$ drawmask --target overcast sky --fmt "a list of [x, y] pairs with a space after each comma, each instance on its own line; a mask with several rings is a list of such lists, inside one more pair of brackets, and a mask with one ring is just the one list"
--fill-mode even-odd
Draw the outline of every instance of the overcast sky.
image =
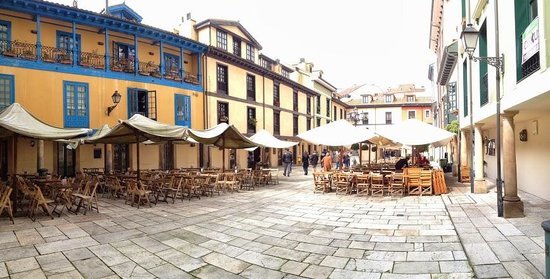
[[[208, 18], [215, 18], [239, 21], [255, 38], [263, 47], [262, 52], [272, 58], [278, 59], [287, 64], [297, 63], [301, 57], [315, 64], [315, 68], [323, 70], [325, 79], [340, 89], [361, 83], [374, 84], [384, 87], [407, 83], [415, 83], [419, 87], [423, 85], [430, 89], [430, 84], [427, 79], [428, 65], [434, 61], [435, 57], [428, 49], [428, 40], [431, 6], [431, 0], [385, 0], [381, 1], [367, 0], [340, 0], [336, 1], [296, 0], [259, 1], [249, 0], [206, 0], [192, 1], [170, 0], [127, 0], [126, 4], [131, 7], [144, 18], [143, 23], [164, 29], [171, 30], [180, 23], [181, 17], [190, 12], [193, 18], [198, 22]], [[98, 12], [106, 5], [104, 0], [78, 0], [78, 7]], [[51, 0], [59, 3], [72, 5], [73, 0]], [[110, 5], [122, 3], [122, 0], [109, 0]]]

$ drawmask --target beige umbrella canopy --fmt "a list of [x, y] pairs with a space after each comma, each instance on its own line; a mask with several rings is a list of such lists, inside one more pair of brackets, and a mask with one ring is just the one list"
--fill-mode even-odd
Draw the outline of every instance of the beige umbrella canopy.
[[19, 104], [18, 103], [14, 103], [3, 110], [0, 114], [0, 135], [5, 137], [6, 136], [19, 135], [30, 138], [48, 140], [70, 139], [85, 136], [92, 131], [91, 129], [81, 128], [58, 128], [47, 124], [35, 117]]
[[370, 130], [354, 126], [347, 121], [342, 119], [304, 132], [297, 135], [300, 138], [314, 144], [319, 144], [327, 146], [348, 146], [357, 143], [369, 140], [376, 136]]
[[272, 148], [289, 148], [298, 144], [298, 142], [286, 141], [281, 140], [275, 137], [270, 133], [267, 131], [262, 129], [252, 136], [250, 138], [251, 141], [261, 146]]
[[[216, 126], [212, 128], [202, 131], [198, 131], [190, 129], [187, 132], [187, 136], [201, 143], [214, 145], [222, 149], [222, 162], [225, 162], [225, 148], [236, 149], [242, 149], [254, 147], [259, 145], [255, 143], [249, 139], [241, 134], [234, 126], [226, 123], [221, 123]], [[225, 171], [225, 163], [222, 163], [222, 171]]]
[[99, 134], [97, 133], [84, 141], [88, 143], [109, 143], [113, 144], [122, 143], [137, 143], [137, 178], [140, 179], [140, 153], [139, 143], [149, 140], [157, 142], [163, 141], [182, 140], [187, 129], [182, 126], [178, 126], [161, 123], [138, 114], [137, 114], [126, 120], [120, 120], [118, 124], [108, 131]]

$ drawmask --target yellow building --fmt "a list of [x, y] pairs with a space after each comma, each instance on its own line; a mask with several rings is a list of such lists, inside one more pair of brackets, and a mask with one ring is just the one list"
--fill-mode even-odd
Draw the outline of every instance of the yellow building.
[[[204, 129], [204, 99], [201, 74], [203, 54], [207, 46], [176, 34], [141, 24], [141, 16], [124, 4], [109, 7], [105, 13], [96, 13], [50, 2], [34, 0], [15, 0], [0, 2], [0, 107], [4, 108], [14, 101], [19, 103], [44, 122], [59, 127], [73, 127], [98, 128], [105, 124], [112, 126], [120, 119], [126, 119], [137, 113], [165, 123], [184, 125], [198, 129]], [[21, 139], [18, 145], [19, 158], [16, 172], [34, 172], [42, 166], [57, 174], [70, 175], [83, 168], [102, 167], [112, 164], [115, 169], [135, 168], [134, 146], [123, 145], [107, 146], [84, 145], [75, 150], [68, 149], [63, 143], [47, 142], [43, 143], [30, 139]], [[172, 145], [143, 146], [141, 153], [148, 160], [142, 160], [142, 168], [167, 168], [195, 166], [199, 165], [198, 146]], [[9, 139], [0, 142], [1, 171], [4, 176], [10, 168], [7, 164], [11, 151]], [[107, 108], [113, 105], [112, 95], [117, 91], [121, 96], [121, 101], [111, 112]], [[37, 153], [43, 153], [44, 162], [37, 165]]]
[[[248, 136], [255, 134], [257, 130], [264, 129], [281, 139], [299, 141], [296, 135], [311, 128], [313, 116], [313, 99], [319, 95], [316, 91], [291, 79], [293, 69], [261, 53], [262, 46], [238, 21], [210, 19], [198, 23], [189, 19], [180, 26], [180, 34], [209, 46], [204, 62], [205, 79], [204, 88], [206, 96], [205, 105], [205, 118], [206, 128], [212, 127], [223, 121], [226, 121]], [[224, 165], [231, 168], [236, 165], [240, 168], [248, 166], [248, 152], [243, 150], [230, 150]], [[281, 150], [269, 150], [262, 156], [259, 150], [254, 153], [256, 162], [262, 161], [274, 166], [280, 164]], [[210, 147], [204, 153], [211, 167], [221, 167], [222, 155], [218, 148]], [[292, 149], [294, 155], [302, 153], [300, 145]]]

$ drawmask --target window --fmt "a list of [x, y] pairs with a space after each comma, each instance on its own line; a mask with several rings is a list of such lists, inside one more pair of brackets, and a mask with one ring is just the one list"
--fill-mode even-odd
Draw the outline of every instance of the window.
[[415, 102], [415, 96], [411, 95], [408, 95], [407, 98], [407, 102], [410, 103]]
[[385, 112], [385, 123], [388, 124], [392, 124], [392, 112]]
[[274, 135], [280, 135], [280, 113], [278, 112], [274, 112], [273, 116], [274, 130]]
[[11, 23], [7, 21], [4, 21], [0, 20], [0, 51], [3, 51], [8, 48], [9, 44], [11, 40]]
[[[67, 52], [59, 55], [68, 55], [68, 60], [69, 58], [72, 62], [73, 52], [73, 34], [71, 33], [61, 31], [57, 31], [56, 34], [56, 40], [57, 48]], [[77, 54], [80, 53], [80, 44], [81, 40], [79, 34], [76, 34], [76, 41], [75, 46], [76, 44], [76, 50]], [[65, 57], [61, 57], [62, 60]]]
[[236, 37], [233, 37], [233, 53], [238, 56], [241, 57], [241, 40]]
[[293, 135], [297, 135], [299, 132], [299, 127], [298, 116], [293, 116]]
[[247, 107], [247, 133], [251, 134], [256, 133], [256, 126], [257, 122], [256, 115], [256, 109], [251, 107]]
[[[515, 22], [516, 56], [516, 74], [518, 82], [540, 69], [540, 44], [541, 36], [538, 34], [543, 30], [540, 30], [540, 25], [542, 24], [538, 18], [537, 0], [525, 0], [521, 1], [517, 0], [513, 1], [515, 10]], [[530, 47], [526, 47], [529, 51], [524, 51], [523, 41], [530, 43]], [[537, 41], [533, 41], [533, 39], [537, 39]]]
[[430, 110], [425, 110], [425, 118], [430, 118]]
[[170, 74], [179, 76], [180, 66], [180, 57], [176, 55], [168, 53], [164, 53], [164, 68], [165, 74]]
[[317, 96], [316, 111], [317, 114], [320, 114], [321, 112], [321, 97], [319, 96]]
[[333, 120], [336, 121], [337, 119], [337, 114], [338, 116], [337, 111], [337, 107], [335, 106], [333, 106]]
[[135, 51], [135, 46], [122, 43], [115, 42], [113, 52], [113, 60], [112, 69], [115, 70], [115, 67], [119, 67], [119, 71], [134, 72], [134, 61], [136, 56]]
[[311, 130], [311, 124], [312, 120], [309, 116], [306, 121], [306, 130]]
[[321, 119], [320, 118], [316, 118], [316, 127], [322, 126], [321, 125]]
[[447, 92], [449, 105], [448, 107], [450, 111], [454, 111], [458, 109], [457, 106], [457, 97], [456, 86], [456, 82], [452, 82], [448, 84], [447, 88]]
[[368, 101], [368, 96], [362, 96], [362, 103], [368, 103], [369, 99]]
[[263, 59], [260, 59], [260, 65], [265, 68], [269, 70], [272, 70], [272, 64], [269, 60], [265, 59], [261, 58]]
[[393, 101], [393, 95], [385, 95], [385, 103], [392, 103]]
[[129, 88], [128, 91], [128, 119], [135, 114], [139, 114], [154, 120], [158, 119], [157, 118], [157, 106], [156, 91], [149, 91], [141, 89]]
[[178, 125], [185, 126], [189, 128], [191, 128], [191, 107], [190, 96], [180, 94], [176, 94], [175, 97], [175, 124]]
[[217, 67], [217, 92], [223, 94], [228, 94], [228, 75], [227, 66], [222, 65], [218, 64]]
[[224, 50], [227, 50], [227, 33], [221, 30], [217, 30], [216, 33], [216, 46]]
[[361, 121], [362, 119], [362, 124], [364, 125], [368, 125], [369, 123], [369, 121], [368, 112], [363, 112], [362, 114]]
[[229, 121], [229, 107], [228, 103], [224, 102], [218, 102], [217, 105], [217, 122], [218, 124], [223, 123], [221, 122], [228, 123]]
[[255, 61], [255, 52], [254, 48], [251, 44], [247, 44], [246, 47], [246, 59], [251, 61]]
[[63, 81], [64, 105], [64, 126], [70, 128], [68, 127], [77, 128], [84, 128], [89, 126], [89, 107], [88, 84], [86, 83], [73, 82]]
[[15, 86], [14, 81], [14, 76], [12, 75], [8, 75], [0, 74], [0, 110], [2, 110], [10, 105], [14, 102], [14, 90]]
[[299, 91], [295, 90], [293, 92], [293, 110], [296, 112], [298, 112], [298, 92]]
[[326, 98], [326, 116], [329, 117], [330, 117], [330, 111], [331, 113], [330, 105], [331, 107], [330, 99], [328, 98]]
[[255, 101], [255, 96], [256, 94], [255, 89], [256, 91], [255, 84], [255, 76], [248, 74], [246, 76], [247, 95], [247, 99], [250, 100]]
[[[480, 97], [479, 101], [480, 103], [480, 107], [488, 103], [488, 63], [479, 63], [479, 91]], [[483, 57], [487, 57], [487, 34], [486, 23], [484, 23], [481, 28], [479, 32], [479, 56]]]
[[282, 75], [287, 78], [289, 78], [290, 73], [286, 69], [282, 69]]
[[408, 111], [408, 119], [416, 119], [416, 111]]
[[467, 61], [464, 61], [463, 64], [463, 85], [465, 86], [462, 86], [463, 90], [463, 115], [465, 118], [468, 114], [468, 107], [469, 109], [468, 100], [468, 86], [466, 86], [468, 83], [468, 78]]
[[277, 83], [276, 82], [273, 86], [273, 102], [274, 106], [279, 107], [280, 105], [280, 97], [279, 93], [280, 85]]
[[340, 109], [340, 119], [343, 119], [344, 118], [343, 109]]
[[307, 114], [311, 114], [311, 99], [310, 97], [306, 97], [306, 112]]

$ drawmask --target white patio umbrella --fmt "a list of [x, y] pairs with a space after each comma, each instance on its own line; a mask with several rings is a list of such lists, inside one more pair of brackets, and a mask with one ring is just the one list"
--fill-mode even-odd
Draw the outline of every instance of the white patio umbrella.
[[454, 136], [454, 134], [445, 130], [415, 119], [410, 119], [394, 125], [387, 126], [382, 129], [377, 129], [376, 133], [381, 136], [395, 142], [410, 146], [429, 145], [436, 147], [443, 146], [449, 143]]
[[354, 126], [346, 120], [340, 119], [342, 120], [335, 121], [325, 125], [320, 126], [297, 135], [300, 138], [311, 143], [329, 146], [347, 146], [372, 139], [376, 136], [374, 133], [367, 129]]
[[264, 147], [275, 148], [289, 148], [298, 144], [298, 142], [280, 140], [267, 131], [262, 129], [252, 136], [249, 139], [253, 142], [259, 145]]

